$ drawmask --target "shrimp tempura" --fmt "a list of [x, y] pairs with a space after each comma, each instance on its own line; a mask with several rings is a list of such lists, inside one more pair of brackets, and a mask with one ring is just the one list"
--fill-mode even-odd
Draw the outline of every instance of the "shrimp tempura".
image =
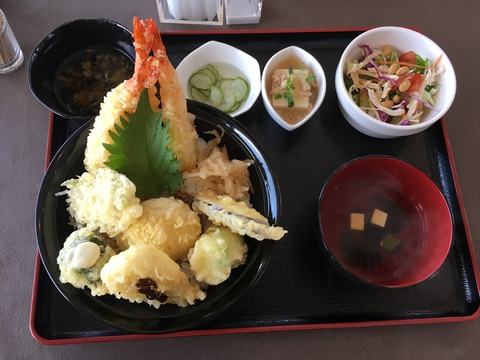
[[114, 129], [114, 124], [120, 124], [120, 118], [126, 112], [132, 113], [136, 110], [141, 92], [145, 89], [149, 89], [150, 101], [153, 110], [157, 111], [159, 101], [156, 97], [156, 83], [160, 83], [160, 92], [163, 122], [170, 121], [169, 131], [171, 138], [170, 146], [177, 158], [181, 163], [179, 170], [192, 170], [196, 162], [196, 141], [198, 137], [193, 122], [194, 116], [188, 113], [185, 98], [175, 70], [169, 60], [158, 30], [153, 19], [140, 20], [135, 16], [133, 36], [136, 55], [134, 75], [107, 93], [101, 106], [100, 112], [88, 137], [84, 163], [87, 171], [93, 174], [108, 161], [109, 152], [103, 147], [103, 143], [111, 144], [112, 140], [108, 132]]

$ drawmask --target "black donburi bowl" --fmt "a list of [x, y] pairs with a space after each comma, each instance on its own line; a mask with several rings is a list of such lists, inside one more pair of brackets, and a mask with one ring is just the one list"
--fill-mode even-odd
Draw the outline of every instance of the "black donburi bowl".
[[[233, 270], [231, 275], [224, 283], [208, 288], [206, 299], [186, 308], [181, 308], [174, 305], [164, 305], [156, 309], [144, 303], [140, 304], [133, 303], [110, 296], [93, 297], [88, 289], [82, 290], [59, 281], [60, 272], [56, 260], [65, 240], [73, 230], [69, 222], [65, 196], [54, 195], [62, 190], [61, 183], [84, 172], [83, 160], [87, 137], [94, 122], [90, 121], [85, 124], [70, 137], [53, 158], [41, 184], [37, 201], [36, 216], [36, 230], [37, 242], [42, 261], [50, 277], [58, 289], [68, 301], [80, 311], [102, 323], [115, 328], [131, 332], [148, 333], [167, 333], [191, 328], [208, 321], [233, 304], [249, 291], [261, 277], [273, 253], [275, 242], [267, 240], [261, 242], [245, 237], [249, 248], [247, 261], [245, 265]], [[281, 212], [280, 194], [276, 179], [259, 147], [240, 123], [231, 117], [209, 106], [188, 100], [188, 111], [196, 116], [196, 124], [199, 135], [207, 137], [205, 131], [224, 128], [225, 132], [222, 142], [226, 145], [231, 158], [242, 159], [254, 159], [254, 164], [250, 166], [250, 176], [254, 192], [251, 199], [253, 205], [273, 223], [278, 223]]]

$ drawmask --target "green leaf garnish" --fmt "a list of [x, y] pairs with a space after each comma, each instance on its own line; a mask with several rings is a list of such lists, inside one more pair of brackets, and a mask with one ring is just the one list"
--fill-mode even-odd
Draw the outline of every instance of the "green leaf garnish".
[[306, 78], [307, 83], [311, 83], [315, 80], [316, 76], [312, 74], [310, 75]]
[[284, 98], [287, 102], [289, 108], [294, 106], [294, 97], [293, 92], [287, 92], [283, 94]]
[[420, 68], [416, 68], [416, 66], [413, 70], [413, 72], [418, 72], [422, 74], [425, 74], [426, 69], [429, 65], [429, 59], [427, 58], [423, 59], [420, 55], [416, 54], [416, 64], [420, 66]]
[[168, 131], [169, 121], [163, 124], [161, 111], [155, 112], [151, 109], [147, 90], [142, 90], [135, 114], [124, 113], [126, 117], [120, 117], [121, 126], [115, 123], [115, 131], [108, 131], [114, 143], [102, 145], [111, 153], [105, 165], [127, 176], [136, 185], [136, 196], [142, 199], [158, 197], [167, 190], [171, 194], [175, 193], [180, 187], [184, 180], [181, 173], [178, 169], [181, 163], [176, 158], [169, 146], [171, 139]]

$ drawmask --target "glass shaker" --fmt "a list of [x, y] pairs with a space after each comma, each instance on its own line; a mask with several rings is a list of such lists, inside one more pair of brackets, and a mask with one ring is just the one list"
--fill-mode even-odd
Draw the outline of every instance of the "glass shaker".
[[18, 69], [22, 65], [24, 60], [24, 56], [22, 51], [11, 29], [3, 11], [0, 8], [0, 74], [7, 74], [12, 72]]

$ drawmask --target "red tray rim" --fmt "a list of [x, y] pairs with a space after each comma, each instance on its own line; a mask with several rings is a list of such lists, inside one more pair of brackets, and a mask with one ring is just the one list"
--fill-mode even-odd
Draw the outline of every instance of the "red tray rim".
[[[164, 334], [138, 334], [112, 335], [78, 338], [56, 339], [48, 339], [39, 334], [35, 326], [36, 305], [40, 266], [42, 265], [38, 250], [35, 261], [35, 268], [30, 313], [29, 329], [35, 340], [44, 345], [57, 345], [117, 341], [147, 339], [230, 334], [253, 333], [281, 331], [315, 330], [322, 329], [354, 328], [384, 326], [463, 322], [474, 320], [480, 317], [480, 306], [473, 314], [466, 316], [451, 316], [436, 318], [431, 318], [391, 320], [384, 320], [352, 322], [292, 325], [258, 326], [252, 327], [215, 329], [211, 330], [189, 330]], [[370, 27], [354, 27], [350, 28], [313, 28], [279, 29], [255, 29], [235, 30], [231, 29], [173, 30], [161, 30], [162, 34], [170, 35], [203, 34], [264, 34], [297, 33], [361, 32], [372, 28]], [[477, 288], [480, 287], [479, 273], [467, 217], [456, 168], [444, 118], [441, 118], [441, 124], [449, 161], [462, 219], [465, 225], [465, 232]], [[53, 124], [54, 120], [53, 113], [50, 113], [49, 120], [45, 161], [45, 170], [48, 166], [52, 155]], [[416, 27], [407, 27], [414, 30], [419, 31]]]

